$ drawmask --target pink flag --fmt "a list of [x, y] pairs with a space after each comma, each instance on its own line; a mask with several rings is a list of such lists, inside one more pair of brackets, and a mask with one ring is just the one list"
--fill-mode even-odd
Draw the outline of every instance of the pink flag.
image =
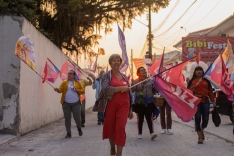
[[228, 100], [233, 101], [234, 88], [227, 72], [225, 63], [224, 62], [222, 56], [222, 54], [220, 54], [216, 60], [214, 62], [208, 69], [206, 73], [205, 72], [204, 77], [211, 81], [215, 86], [219, 88], [227, 95], [228, 99]]
[[47, 58], [43, 73], [42, 77], [43, 77], [42, 83], [43, 81], [43, 84], [46, 80], [50, 82], [54, 83], [58, 77], [58, 76], [60, 72], [56, 66], [50, 61], [51, 60]]
[[197, 110], [197, 105], [200, 103], [201, 99], [194, 96], [190, 90], [185, 88], [180, 88], [182, 87], [169, 83], [168, 83], [165, 81], [159, 76], [155, 76], [155, 80], [154, 78], [155, 83], [155, 87], [166, 100], [167, 102], [175, 112], [176, 114], [182, 121], [187, 122], [191, 121]]
[[163, 53], [158, 60], [153, 63], [153, 65], [148, 68], [149, 73], [152, 75], [152, 76], [157, 74], [162, 71], [163, 67], [164, 51]]
[[187, 60], [189, 61], [186, 61], [182, 63], [178, 64], [178, 65], [170, 69], [169, 69], [161, 74], [161, 77], [167, 82], [181, 87], [182, 88], [186, 88], [185, 84], [185, 80], [184, 76], [182, 72], [184, 68], [188, 63], [191, 60]]
[[74, 70], [74, 66], [72, 65], [70, 61], [66, 61], [63, 65], [61, 69], [60, 76], [60, 77], [63, 81], [68, 79], [67, 78], [68, 73], [70, 70]]

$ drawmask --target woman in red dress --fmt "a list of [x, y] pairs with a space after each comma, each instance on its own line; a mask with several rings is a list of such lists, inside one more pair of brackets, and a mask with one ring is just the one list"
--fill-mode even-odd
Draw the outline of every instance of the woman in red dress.
[[[121, 55], [119, 55], [115, 54], [111, 55], [109, 59], [109, 63], [111, 67], [111, 71], [106, 72], [103, 76], [102, 79], [102, 91], [99, 97], [100, 102], [99, 103], [99, 111], [101, 106], [102, 107], [104, 111], [105, 121], [104, 120], [103, 133], [103, 139], [109, 139], [110, 145], [111, 146], [110, 153], [111, 155], [122, 156], [122, 150], [124, 145], [125, 147], [126, 138], [126, 134], [125, 129], [128, 117], [128, 115], [131, 120], [133, 116], [133, 114], [131, 110], [131, 97], [128, 80], [126, 76], [119, 71], [120, 65], [122, 64], [122, 60], [120, 56]], [[116, 145], [117, 147], [117, 152], [116, 149]]]

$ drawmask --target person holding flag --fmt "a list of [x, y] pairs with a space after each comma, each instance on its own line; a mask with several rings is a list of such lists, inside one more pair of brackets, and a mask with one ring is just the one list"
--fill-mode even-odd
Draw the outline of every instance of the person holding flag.
[[[95, 89], [96, 89], [96, 92], [95, 97], [97, 100], [102, 89], [101, 85], [101, 81], [102, 77], [105, 72], [106, 71], [101, 70], [103, 71], [100, 71], [99, 76], [100, 77], [96, 78], [92, 85], [92, 88]], [[103, 124], [104, 120], [103, 112], [98, 112], [97, 115], [98, 121], [98, 125], [99, 125]]]
[[81, 121], [80, 117], [81, 107], [81, 99], [80, 95], [85, 93], [83, 92], [85, 92], [83, 87], [80, 82], [76, 81], [75, 80], [75, 76], [76, 74], [74, 70], [70, 70], [68, 74], [68, 79], [67, 81], [63, 81], [59, 88], [54, 88], [55, 91], [59, 93], [62, 93], [61, 100], [61, 102], [64, 114], [66, 131], [67, 131], [67, 136], [66, 134], [65, 138], [71, 138], [71, 113], [73, 113], [73, 117], [76, 123], [77, 128], [80, 136], [84, 135], [81, 129]]
[[[157, 136], [156, 132], [155, 134], [154, 131], [154, 125], [153, 120], [155, 108], [154, 101], [154, 96], [156, 92], [156, 90], [154, 86], [154, 83], [152, 79], [147, 79], [149, 80], [145, 81], [147, 78], [147, 72], [145, 68], [144, 67], [140, 67], [137, 69], [137, 73], [138, 79], [133, 81], [131, 85], [138, 84], [138, 85], [132, 87], [132, 92], [135, 92], [135, 97], [136, 95], [135, 101], [134, 108], [138, 118], [137, 125], [138, 123], [138, 139], [142, 139], [142, 128], [144, 119], [144, 115], [145, 116], [148, 126], [151, 137], [151, 140], [154, 140]], [[143, 81], [145, 82], [139, 83], [142, 81]]]
[[[188, 90], [189, 88], [192, 92], [193, 90], [193, 95], [199, 98], [201, 98], [201, 102], [197, 105], [197, 111], [195, 115], [195, 130], [197, 131], [198, 139], [198, 144], [203, 144], [203, 142], [205, 139], [204, 133], [204, 129], [207, 127], [209, 119], [209, 115], [210, 105], [209, 98], [211, 102], [215, 103], [214, 95], [210, 81], [205, 78], [201, 77], [204, 75], [204, 71], [202, 67], [198, 66], [195, 69], [192, 77], [188, 84]], [[202, 123], [201, 125], [201, 121], [202, 119]]]
[[[120, 71], [120, 67], [122, 63], [122, 58], [117, 54], [112, 54], [109, 58], [109, 63], [111, 70], [105, 73], [102, 77], [102, 90], [99, 96], [97, 110], [92, 111], [103, 111], [105, 118], [103, 129], [103, 139], [109, 139], [110, 147], [111, 147], [110, 151], [110, 155], [114, 155], [121, 156], [123, 148], [126, 142], [126, 134], [125, 129], [128, 117], [131, 119], [133, 118], [133, 114], [131, 110], [131, 97], [130, 99], [131, 92], [129, 88], [129, 83], [126, 75], [122, 74]], [[117, 151], [115, 150], [117, 145]]]

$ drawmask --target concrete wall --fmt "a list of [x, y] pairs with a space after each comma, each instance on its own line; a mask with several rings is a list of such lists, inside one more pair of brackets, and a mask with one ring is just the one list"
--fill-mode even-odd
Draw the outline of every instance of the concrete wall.
[[[22, 135], [59, 119], [63, 117], [62, 106], [61, 108], [60, 100], [61, 94], [54, 92], [53, 88], [46, 83], [43, 84], [40, 77], [32, 70], [15, 56], [14, 51], [17, 40], [23, 35], [27, 36], [28, 34], [34, 45], [36, 60], [36, 72], [41, 75], [47, 58], [50, 58], [53, 63], [60, 69], [63, 63], [67, 60], [67, 56], [57, 47], [45, 37], [32, 25], [26, 20], [24, 18], [12, 16], [0, 16], [0, 132], [4, 132]], [[90, 108], [94, 103], [94, 90], [90, 87], [86, 88], [87, 103], [86, 108]], [[59, 79], [52, 85], [58, 88], [62, 81]]]
[[16, 57], [14, 53], [15, 45], [18, 39], [22, 34], [20, 27], [20, 23], [22, 23], [22, 18], [21, 21], [16, 21], [12, 18], [8, 16], [0, 16], [0, 133], [10, 133], [16, 135], [19, 128], [20, 117], [19, 116], [19, 88], [20, 66], [20, 60]]

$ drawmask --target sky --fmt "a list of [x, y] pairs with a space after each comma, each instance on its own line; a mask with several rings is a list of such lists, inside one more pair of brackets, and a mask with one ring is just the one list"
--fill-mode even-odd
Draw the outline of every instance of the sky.
[[[151, 50], [158, 55], [162, 54], [163, 48], [164, 47], [166, 48], [166, 52], [172, 51], [177, 49], [172, 46], [182, 39], [181, 38], [185, 36], [189, 33], [195, 31], [207, 28], [214, 26], [218, 24], [230, 16], [234, 14], [234, 0], [179, 0], [179, 2], [165, 23], [160, 29], [156, 31], [152, 31], [154, 36], [153, 44], [155, 48]], [[128, 56], [130, 59], [131, 48], [133, 51], [133, 58], [139, 58], [141, 52], [147, 36], [148, 32], [148, 27], [142, 24], [143, 23], [148, 24], [147, 13], [139, 17], [135, 18], [138, 20], [133, 20], [132, 28], [124, 31]], [[99, 47], [105, 48], [105, 55], [99, 57], [98, 61], [99, 65], [107, 65], [109, 56], [114, 53], [121, 54], [122, 52], [119, 45], [118, 38], [117, 24], [113, 24], [113, 32], [108, 34], [101, 34], [102, 38], [99, 42]], [[152, 13], [152, 30], [153, 30], [163, 22], [165, 18], [175, 5], [178, 0], [171, 0], [169, 5], [167, 8], [159, 10], [159, 13]], [[180, 17], [189, 7], [194, 1], [196, 1], [192, 6], [176, 24], [174, 24]], [[171, 27], [172, 27], [168, 32], [161, 35], [164, 31]], [[143, 22], [141, 23], [137, 21]]]

